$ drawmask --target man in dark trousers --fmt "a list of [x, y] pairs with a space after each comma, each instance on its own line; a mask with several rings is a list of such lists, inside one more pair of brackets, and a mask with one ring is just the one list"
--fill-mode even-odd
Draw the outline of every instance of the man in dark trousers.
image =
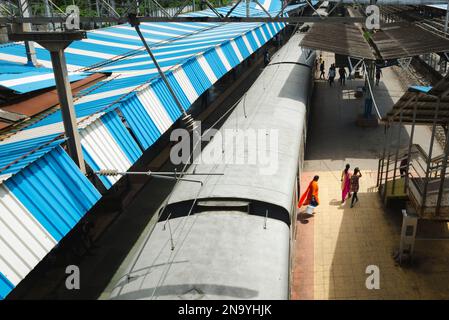
[[341, 66], [338, 71], [339, 73], [339, 81], [341, 86], [345, 86], [346, 74], [346, 69], [342, 66]]
[[380, 78], [382, 74], [381, 68], [377, 67], [376, 68], [376, 76], [375, 74], [376, 80], [376, 86], [379, 86]]
[[324, 60], [323, 60], [320, 65], [320, 75], [319, 79], [325, 79], [325, 64]]

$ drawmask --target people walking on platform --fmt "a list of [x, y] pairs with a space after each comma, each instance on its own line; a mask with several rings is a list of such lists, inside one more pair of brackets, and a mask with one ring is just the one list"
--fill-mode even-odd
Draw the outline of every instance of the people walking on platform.
[[298, 203], [298, 208], [300, 208], [304, 205], [310, 205], [314, 207], [315, 207], [319, 205], [318, 184], [319, 177], [317, 174], [310, 183], [308, 187], [301, 197]]
[[321, 61], [320, 66], [320, 74], [319, 79], [325, 79], [325, 62], [323, 61]]
[[381, 68], [377, 67], [376, 70], [376, 76], [375, 74], [376, 82], [376, 86], [379, 86], [380, 78], [382, 74]]
[[265, 67], [269, 64], [270, 60], [270, 55], [268, 49], [265, 49], [264, 56], [264, 63]]
[[354, 203], [359, 201], [358, 197], [359, 185], [359, 180], [362, 176], [362, 175], [358, 167], [356, 167], [352, 176], [351, 177], [351, 187], [350, 189], [353, 194], [352, 196], [351, 207], [351, 209], [354, 205]]
[[330, 68], [328, 73], [328, 77], [329, 85], [331, 86], [333, 85], [336, 74], [336, 72], [334, 64], [332, 64]]
[[406, 153], [400, 163], [400, 174], [401, 178], [403, 178], [407, 176], [408, 168], [408, 156]]
[[349, 197], [347, 198], [351, 198], [350, 186], [351, 184], [351, 174], [349, 170], [350, 169], [350, 165], [348, 164], [346, 164], [345, 168], [342, 172], [341, 180], [342, 198], [342, 202], [343, 204], [346, 200], [346, 195], [347, 197], [349, 193]]
[[346, 69], [344, 67], [340, 67], [338, 71], [339, 73], [339, 81], [341, 86], [345, 86], [346, 76]]

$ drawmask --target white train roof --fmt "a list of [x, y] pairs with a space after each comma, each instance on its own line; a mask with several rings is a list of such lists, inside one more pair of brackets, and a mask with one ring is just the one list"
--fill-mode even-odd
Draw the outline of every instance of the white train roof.
[[[170, 200], [170, 204], [194, 199], [235, 198], [266, 202], [284, 208], [289, 212], [291, 208], [292, 196], [299, 163], [299, 159], [303, 134], [305, 129], [306, 106], [310, 91], [309, 87], [311, 74], [311, 70], [308, 66], [313, 65], [315, 55], [308, 51], [297, 46], [302, 35], [298, 34], [293, 36], [290, 40], [274, 57], [227, 120], [219, 131], [224, 135], [223, 156], [219, 164], [201, 164], [192, 165], [188, 171], [200, 173], [223, 173], [223, 176], [209, 176], [197, 179], [205, 183], [201, 188], [199, 184], [188, 182], [179, 182]], [[250, 164], [247, 158], [242, 160], [243, 164], [228, 163], [228, 161], [236, 152], [235, 145], [226, 136], [226, 130], [235, 130], [241, 135], [253, 130], [258, 134], [247, 137], [248, 144], [244, 145], [246, 158], [251, 151], [250, 146], [263, 145], [261, 135], [266, 137], [267, 154], [271, 154], [274, 160], [268, 165], [261, 164], [259, 156], [255, 164]], [[214, 139], [202, 150], [204, 154], [212, 154], [214, 149], [221, 150], [222, 142]], [[274, 137], [277, 143], [270, 146], [269, 141]]]

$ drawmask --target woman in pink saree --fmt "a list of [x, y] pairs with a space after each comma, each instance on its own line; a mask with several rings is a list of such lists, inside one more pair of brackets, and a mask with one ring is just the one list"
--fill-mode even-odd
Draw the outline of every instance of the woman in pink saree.
[[347, 164], [342, 172], [341, 180], [342, 198], [342, 203], [344, 203], [346, 199], [346, 197], [349, 193], [349, 198], [351, 197], [350, 188], [351, 174], [349, 171], [350, 166], [351, 165]]

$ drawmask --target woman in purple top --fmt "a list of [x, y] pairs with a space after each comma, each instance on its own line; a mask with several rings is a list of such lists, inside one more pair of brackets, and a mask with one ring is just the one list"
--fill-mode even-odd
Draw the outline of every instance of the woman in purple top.
[[357, 194], [359, 190], [359, 180], [362, 176], [362, 175], [358, 167], [356, 167], [352, 176], [351, 177], [351, 192], [353, 192], [353, 194], [351, 204], [351, 208], [353, 207], [355, 202], [358, 202], [358, 198]]

